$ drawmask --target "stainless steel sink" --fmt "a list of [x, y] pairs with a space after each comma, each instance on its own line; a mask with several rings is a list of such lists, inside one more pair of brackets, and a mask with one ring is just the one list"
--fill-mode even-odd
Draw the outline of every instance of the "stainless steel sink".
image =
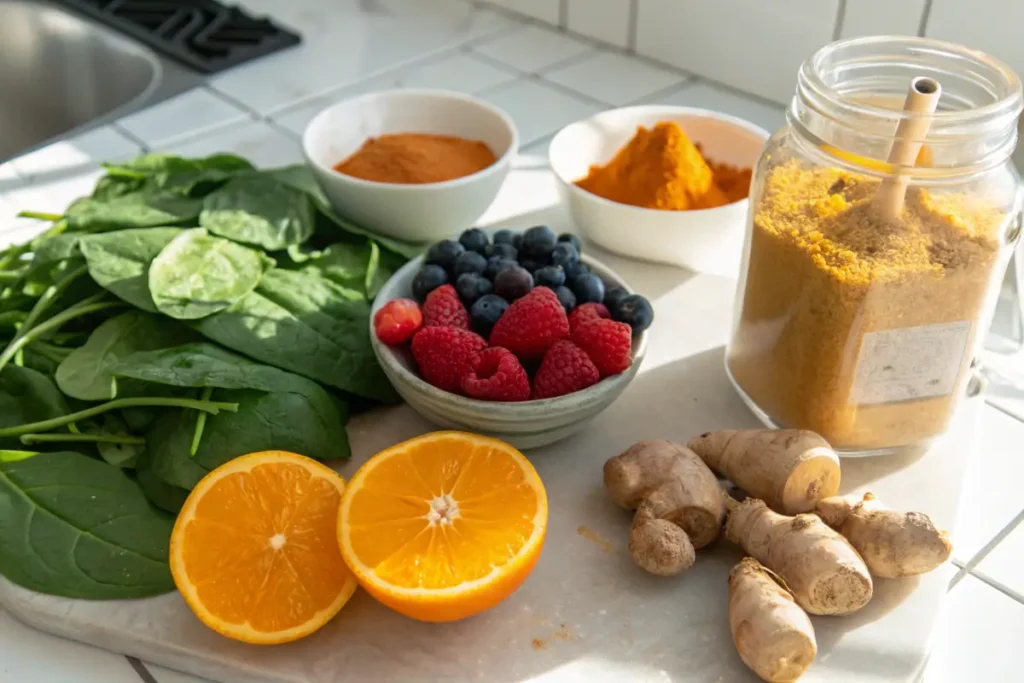
[[55, 139], [87, 130], [182, 92], [202, 82], [202, 77], [162, 58], [148, 48], [138, 44], [103, 26], [42, 1], [26, 0], [0, 0], [0, 162], [42, 146]]

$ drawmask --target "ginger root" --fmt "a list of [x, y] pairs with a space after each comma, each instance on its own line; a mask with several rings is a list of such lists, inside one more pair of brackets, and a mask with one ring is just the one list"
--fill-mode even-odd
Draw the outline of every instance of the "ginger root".
[[785, 516], [770, 510], [763, 501], [751, 498], [737, 504], [730, 499], [726, 532], [727, 538], [781, 577], [800, 606], [812, 615], [842, 615], [858, 611], [870, 601], [873, 589], [872, 579], [867, 566], [849, 541], [813, 514], [801, 514], [794, 517]]
[[604, 466], [604, 483], [613, 501], [624, 508], [636, 509], [629, 544], [630, 553], [637, 565], [651, 573], [665, 576], [674, 575], [689, 568], [695, 562], [695, 550], [706, 546], [718, 537], [725, 512], [723, 495], [715, 476], [698, 456], [684, 446], [666, 441], [640, 441], [623, 453], [608, 460]]
[[735, 646], [742, 661], [762, 679], [770, 683], [787, 683], [798, 680], [814, 661], [817, 651], [814, 629], [806, 613], [796, 602], [783, 581], [751, 557], [746, 557], [730, 571], [728, 581], [728, 611], [730, 628]]
[[818, 501], [815, 512], [827, 525], [839, 531], [861, 555], [872, 575], [883, 578], [896, 578], [923, 574], [931, 571], [949, 559], [952, 547], [946, 533], [937, 529], [929, 517], [923, 513], [894, 511], [884, 506], [872, 494], [868, 493], [861, 498], [855, 496], [831, 497]]
[[840, 479], [839, 459], [826, 440], [813, 432], [802, 430], [749, 429], [745, 430], [723, 430], [705, 433], [691, 439], [687, 445], [714, 471], [730, 480], [753, 497], [763, 500], [774, 510], [790, 515], [812, 511], [817, 500], [838, 494]]

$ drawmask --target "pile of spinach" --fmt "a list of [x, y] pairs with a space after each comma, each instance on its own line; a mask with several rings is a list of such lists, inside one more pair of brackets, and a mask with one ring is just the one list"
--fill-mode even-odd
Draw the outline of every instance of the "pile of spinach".
[[367, 232], [333, 212], [305, 166], [258, 170], [244, 159], [225, 154], [198, 159], [152, 154], [106, 168], [92, 195], [73, 202], [63, 215], [22, 213], [53, 224], [36, 239], [0, 250], [0, 573], [12, 581], [41, 592], [79, 598], [105, 599], [150, 596], [174, 589], [166, 561], [173, 520], [189, 491], [212, 469], [247, 452], [271, 449], [289, 450], [323, 460], [349, 457], [345, 423], [354, 408], [398, 399], [372, 354], [368, 332], [369, 305], [382, 284], [417, 248]]

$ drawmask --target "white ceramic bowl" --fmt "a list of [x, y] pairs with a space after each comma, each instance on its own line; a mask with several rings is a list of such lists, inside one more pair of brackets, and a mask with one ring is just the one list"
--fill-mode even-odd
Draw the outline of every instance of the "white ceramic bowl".
[[578, 227], [592, 240], [611, 251], [630, 257], [683, 266], [696, 271], [736, 276], [739, 270], [749, 201], [744, 200], [713, 209], [685, 211], [666, 211], [642, 208], [610, 201], [579, 188], [574, 182], [586, 176], [590, 167], [607, 163], [635, 134], [638, 126], [649, 127], [661, 121], [677, 121], [693, 141], [701, 144], [704, 153], [713, 161], [744, 167], [754, 167], [769, 133], [759, 127], [736, 117], [708, 110], [674, 106], [650, 105], [609, 110], [567, 126], [556, 135], [549, 148], [550, 166], [559, 179], [560, 193]]
[[[453, 233], [472, 226], [494, 200], [507, 174], [518, 146], [518, 133], [511, 119], [496, 107], [464, 94], [437, 90], [401, 89], [371, 93], [339, 102], [323, 110], [307, 125], [303, 137], [303, 152], [319, 184], [338, 213], [354, 220], [370, 230], [411, 242], [426, 242], [445, 238]], [[331, 167], [353, 154], [370, 137], [398, 133], [425, 133], [449, 135], [483, 141], [498, 158], [494, 164], [474, 174], [446, 182], [422, 184], [397, 184], [368, 181], [341, 174]]]
[[[426, 419], [442, 428], [469, 431], [498, 438], [520, 449], [530, 449], [554, 443], [584, 428], [588, 422], [614, 402], [637, 373], [646, 349], [648, 331], [633, 336], [632, 364], [625, 372], [602, 380], [597, 384], [582, 391], [561, 397], [521, 402], [494, 402], [477, 400], [447, 392], [431, 385], [419, 376], [414, 360], [407, 347], [395, 347], [380, 343], [372, 329], [372, 315], [390, 300], [397, 298], [412, 298], [411, 282], [424, 261], [422, 255], [403, 266], [385, 285], [378, 294], [372, 307], [370, 336], [375, 354], [391, 383], [410, 406]], [[606, 266], [583, 255], [581, 260], [605, 281], [607, 286], [621, 286], [632, 292], [624, 281]]]

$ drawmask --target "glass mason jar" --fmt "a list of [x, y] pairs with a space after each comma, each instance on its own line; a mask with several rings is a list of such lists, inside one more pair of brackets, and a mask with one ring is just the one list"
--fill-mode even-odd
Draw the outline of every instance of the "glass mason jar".
[[[945, 431], [970, 379], [972, 363], [989, 326], [1001, 281], [1020, 229], [1019, 177], [1008, 159], [1015, 148], [1022, 102], [1021, 81], [1005, 64], [976, 51], [928, 38], [879, 37], [839, 41], [821, 49], [802, 65], [785, 125], [769, 139], [754, 172], [747, 236], [732, 337], [725, 356], [728, 375], [749, 406], [770, 426], [816, 430], [844, 455], [876, 454], [924, 444]], [[886, 162], [901, 120], [927, 116], [931, 122], [914, 166], [895, 166]], [[920, 77], [936, 80], [942, 89], [936, 114], [905, 113], [903, 104], [912, 81]], [[898, 177], [906, 189], [901, 209], [882, 212], [875, 193]]]

